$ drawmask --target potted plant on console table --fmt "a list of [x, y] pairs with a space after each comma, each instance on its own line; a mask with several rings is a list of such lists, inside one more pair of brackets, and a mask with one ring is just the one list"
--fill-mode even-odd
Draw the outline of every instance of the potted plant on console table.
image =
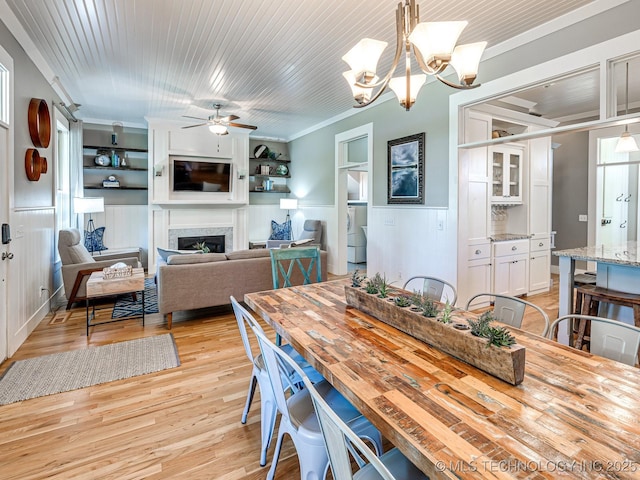
[[[345, 297], [348, 304], [405, 333], [513, 385], [519, 385], [524, 380], [525, 348], [517, 343], [505, 327], [495, 327], [490, 325], [493, 319], [489, 311], [479, 317], [469, 312], [453, 309], [447, 304], [434, 316], [433, 304], [439, 303], [422, 300], [424, 308], [416, 308], [415, 304], [420, 302], [417, 295], [407, 295], [406, 291], [388, 286], [385, 281], [386, 295], [391, 298], [404, 297], [414, 299], [410, 306], [405, 300], [397, 302], [381, 297], [375, 286], [375, 280], [359, 278], [349, 286], [345, 286]], [[375, 275], [374, 279], [382, 277]]]

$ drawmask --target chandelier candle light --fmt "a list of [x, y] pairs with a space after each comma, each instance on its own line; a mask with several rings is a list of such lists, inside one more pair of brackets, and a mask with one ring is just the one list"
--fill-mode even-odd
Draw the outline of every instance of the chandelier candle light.
[[[408, 111], [414, 103], [421, 86], [425, 83], [427, 75], [432, 75], [450, 87], [458, 89], [476, 88], [479, 84], [473, 85], [481, 57], [488, 42], [481, 42], [456, 46], [458, 38], [468, 21], [419, 22], [419, 10], [414, 0], [405, 0], [405, 4], [399, 3], [396, 12], [396, 51], [391, 69], [381, 81], [376, 74], [377, 63], [388, 42], [364, 38], [341, 58], [350, 65], [351, 70], [342, 74], [351, 86], [354, 98], [358, 103], [354, 108], [360, 108], [371, 104], [380, 96], [387, 86], [393, 90], [402, 106]], [[457, 73], [460, 84], [453, 83], [443, 78], [441, 74], [450, 64]], [[392, 78], [404, 50], [405, 56], [405, 75]], [[412, 45], [417, 63], [423, 73], [411, 75], [411, 47]]]

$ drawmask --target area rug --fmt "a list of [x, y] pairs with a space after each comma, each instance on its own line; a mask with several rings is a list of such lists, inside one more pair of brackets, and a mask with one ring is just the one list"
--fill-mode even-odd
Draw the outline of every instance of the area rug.
[[[131, 294], [126, 294], [117, 297], [112, 314], [112, 319], [140, 315], [142, 312], [142, 297], [140, 294], [136, 295], [137, 300], [133, 301]], [[158, 313], [157, 292], [156, 286], [152, 278], [145, 278], [145, 314], [149, 314]]]
[[33, 398], [77, 389], [99, 384], [177, 367], [180, 362], [173, 335], [169, 333], [161, 335], [143, 338], [111, 344], [49, 355], [14, 362], [5, 372], [0, 379], [0, 406]]

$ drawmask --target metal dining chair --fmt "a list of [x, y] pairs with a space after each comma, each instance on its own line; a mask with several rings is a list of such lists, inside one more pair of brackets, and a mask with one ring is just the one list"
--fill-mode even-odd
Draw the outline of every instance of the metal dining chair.
[[[307, 376], [292, 359], [266, 337], [261, 330], [252, 327], [259, 343], [278, 409], [281, 415], [273, 461], [266, 480], [273, 480], [285, 435], [289, 435], [293, 442], [298, 456], [301, 479], [325, 479], [329, 466], [326, 446], [308, 389], [306, 388], [292, 393], [287, 397], [285, 393], [286, 387], [283, 383], [283, 373], [290, 369], [294, 370], [303, 379]], [[380, 432], [344, 397], [325, 379], [314, 384], [316, 390], [344, 422], [348, 424], [358, 437], [368, 440], [373, 446], [378, 456], [382, 451], [382, 438]]]
[[[312, 247], [301, 247], [270, 249], [272, 273], [273, 287], [275, 289], [291, 287], [294, 275], [301, 275], [303, 284], [317, 283], [322, 281], [321, 256], [319, 246]], [[276, 345], [281, 345], [281, 338], [279, 334], [276, 334]]]
[[550, 321], [548, 316], [544, 310], [536, 305], [520, 298], [506, 295], [490, 293], [480, 293], [471, 297], [465, 306], [465, 310], [469, 310], [474, 300], [484, 296], [489, 297], [494, 305], [493, 314], [495, 319], [500, 322], [517, 328], [521, 328], [526, 308], [529, 307], [537, 311], [544, 321], [544, 327], [541, 335], [546, 337], [549, 330]]
[[[247, 327], [261, 330], [261, 327], [255, 319], [232, 295], [230, 298], [246, 353], [253, 366], [249, 389], [244, 409], [242, 415], [241, 422], [245, 425], [257, 384], [260, 388], [261, 412], [261, 448], [260, 465], [265, 467], [267, 460], [267, 453], [274, 430], [277, 413], [277, 409], [270, 381], [261, 354], [254, 354], [248, 335]], [[322, 376], [307, 363], [305, 359], [294, 350], [292, 346], [287, 344], [279, 347], [285, 354], [289, 355], [311, 381], [315, 382], [323, 380]], [[284, 380], [287, 386], [296, 392], [302, 383], [301, 377], [295, 371], [289, 370]]]
[[303, 279], [303, 284], [308, 284], [322, 281], [322, 276], [320, 250], [317, 246], [312, 247], [299, 247], [275, 249], [270, 249], [273, 285], [274, 289], [282, 288], [292, 286], [292, 277], [295, 275], [301, 275]]
[[558, 328], [560, 323], [566, 320], [570, 322], [570, 331], [574, 331], [576, 321], [586, 321], [590, 322], [590, 353], [633, 366], [635, 365], [640, 345], [640, 328], [619, 321], [606, 318], [586, 315], [572, 314], [561, 316], [552, 323], [549, 332], [549, 338], [553, 339], [556, 337]]
[[[304, 383], [312, 399], [327, 449], [329, 461], [334, 479], [349, 480], [356, 478], [360, 480], [420, 480], [429, 478], [412, 463], [395, 447], [380, 456], [376, 456], [345, 422], [339, 416], [318, 391], [308, 378], [303, 377]], [[355, 450], [358, 456], [356, 460], [367, 460], [367, 464], [362, 466], [354, 476], [350, 453]]]
[[[415, 276], [408, 279], [402, 289], [409, 290], [410, 284], [415, 285], [419, 285], [419, 280], [423, 284], [418, 288], [411, 288], [412, 291], [420, 291], [425, 296], [431, 300], [440, 302], [443, 301], [449, 301], [450, 305], [455, 305], [457, 300], [457, 292], [455, 287], [450, 283], [444, 280], [435, 277], [425, 276]], [[446, 287], [450, 292], [445, 291]]]

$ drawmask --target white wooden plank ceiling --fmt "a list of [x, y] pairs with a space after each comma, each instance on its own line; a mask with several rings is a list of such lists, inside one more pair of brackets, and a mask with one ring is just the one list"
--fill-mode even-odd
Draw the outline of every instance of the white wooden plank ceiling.
[[[394, 13], [398, 1], [390, 0], [6, 0], [7, 4], [75, 102], [82, 104], [78, 117], [145, 125], [145, 118], [163, 118], [180, 121], [182, 115], [206, 117], [215, 101], [223, 104], [222, 114], [233, 113], [241, 117], [240, 122], [259, 126], [254, 135], [286, 138], [349, 109], [354, 103], [342, 74], [348, 67], [340, 58], [360, 39], [366, 36], [390, 42], [380, 64], [380, 71], [388, 67], [395, 45]], [[460, 39], [461, 43], [486, 40], [491, 47], [591, 2], [587, 0], [433, 0], [419, 2], [421, 20], [468, 20], [469, 24]]]

